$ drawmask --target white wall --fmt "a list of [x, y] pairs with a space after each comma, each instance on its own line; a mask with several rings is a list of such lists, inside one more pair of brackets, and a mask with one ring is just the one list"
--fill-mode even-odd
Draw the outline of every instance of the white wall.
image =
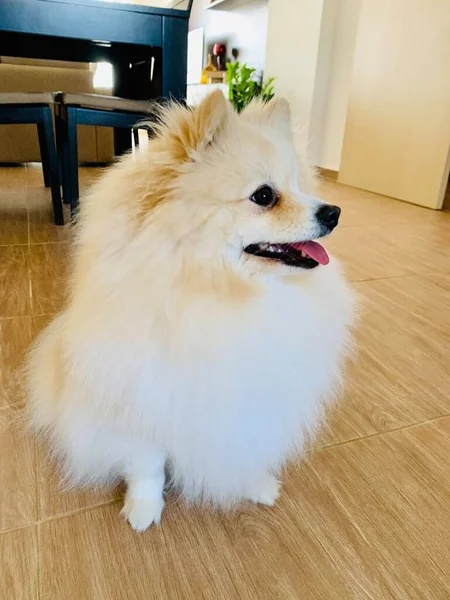
[[236, 47], [239, 51], [238, 61], [244, 62], [260, 71], [264, 71], [267, 30], [267, 22], [268, 4], [267, 0], [249, 0], [233, 6], [232, 10], [204, 10], [205, 5], [209, 4], [209, 0], [194, 0], [189, 26], [190, 31], [203, 26], [205, 35], [205, 53], [211, 50], [211, 46], [217, 42], [226, 44], [228, 54], [231, 59], [231, 49]]
[[327, 100], [323, 114], [323, 126], [319, 151], [317, 156], [318, 166], [332, 170], [339, 171], [341, 158], [351, 80], [352, 70], [361, 0], [339, 0], [335, 23], [333, 44], [331, 51], [331, 59], [329, 69], [329, 78], [327, 92]]
[[296, 139], [301, 151], [309, 153], [309, 142], [311, 135], [311, 119], [316, 79], [316, 69], [318, 56], [322, 18], [323, 0], [269, 0], [268, 27], [266, 62], [266, 75], [275, 77], [276, 93], [287, 98], [290, 102], [293, 113], [294, 120], [298, 128]]
[[229, 54], [234, 46], [242, 51], [238, 59], [265, 72], [265, 77], [276, 76], [276, 93], [290, 99], [297, 128], [297, 139], [300, 149], [308, 154], [314, 165], [338, 171], [340, 165], [358, 22], [361, 0], [249, 0], [229, 11], [219, 10], [203, 10], [208, 0], [194, 0], [189, 28], [205, 27], [205, 51], [215, 42], [226, 42]]
[[323, 3], [321, 21], [319, 42], [316, 67], [316, 74], [312, 104], [310, 126], [309, 153], [311, 159], [316, 166], [323, 167], [322, 162], [322, 152], [324, 141], [328, 133], [326, 123], [326, 115], [329, 109], [331, 89], [330, 88], [333, 66], [333, 50], [337, 17], [339, 10], [339, 4], [340, 0], [325, 0]]
[[297, 128], [297, 140], [300, 150], [307, 153], [314, 165], [335, 170], [339, 169], [346, 116], [360, 0], [269, 0], [268, 32], [266, 62], [266, 75], [276, 77], [276, 92], [287, 97], [291, 103]]

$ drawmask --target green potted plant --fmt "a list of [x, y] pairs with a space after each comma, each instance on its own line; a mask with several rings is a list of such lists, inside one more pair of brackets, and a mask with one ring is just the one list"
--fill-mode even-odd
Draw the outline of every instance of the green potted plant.
[[227, 78], [229, 89], [229, 99], [237, 112], [241, 112], [253, 99], [259, 97], [267, 102], [273, 98], [274, 94], [273, 76], [265, 82], [257, 80], [255, 76], [256, 69], [248, 67], [245, 63], [242, 64], [237, 61], [232, 63], [227, 63]]

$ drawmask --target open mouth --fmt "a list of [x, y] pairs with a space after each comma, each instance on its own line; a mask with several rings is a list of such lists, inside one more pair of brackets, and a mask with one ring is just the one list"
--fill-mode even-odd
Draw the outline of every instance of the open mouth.
[[312, 269], [319, 265], [326, 265], [330, 262], [327, 252], [318, 242], [312, 241], [305, 241], [296, 243], [262, 243], [252, 244], [244, 248], [245, 253], [261, 258], [275, 260], [289, 266], [307, 269]]

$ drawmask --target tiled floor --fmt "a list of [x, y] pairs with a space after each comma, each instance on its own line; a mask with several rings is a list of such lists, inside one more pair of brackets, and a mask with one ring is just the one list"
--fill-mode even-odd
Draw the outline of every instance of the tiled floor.
[[[345, 394], [315, 452], [301, 465], [292, 465], [286, 474], [282, 498], [275, 509], [246, 506], [236, 514], [221, 516], [204, 510], [188, 509], [171, 497], [162, 525], [143, 534], [134, 534], [120, 518], [120, 492], [60, 493], [54, 471], [38, 444], [23, 430], [22, 402], [14, 373], [29, 342], [61, 306], [71, 230], [52, 226], [49, 193], [43, 188], [40, 168], [0, 168], [0, 600], [161, 600], [165, 599], [264, 600], [449, 600], [450, 587], [450, 214], [433, 212], [328, 182], [322, 183], [322, 197], [343, 207], [342, 224], [327, 244], [343, 261], [349, 276], [363, 299], [361, 321], [357, 334], [359, 358], [349, 369]], [[82, 170], [82, 184], [87, 187], [99, 170]]]

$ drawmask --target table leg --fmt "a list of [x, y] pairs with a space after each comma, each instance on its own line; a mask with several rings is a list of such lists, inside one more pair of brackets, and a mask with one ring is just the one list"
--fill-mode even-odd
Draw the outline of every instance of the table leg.
[[41, 108], [42, 115], [41, 120], [37, 125], [42, 154], [42, 160], [46, 162], [47, 175], [50, 183], [55, 223], [57, 225], [63, 225], [64, 223], [59, 177], [57, 156], [55, 146], [53, 125], [52, 112], [49, 106]]

